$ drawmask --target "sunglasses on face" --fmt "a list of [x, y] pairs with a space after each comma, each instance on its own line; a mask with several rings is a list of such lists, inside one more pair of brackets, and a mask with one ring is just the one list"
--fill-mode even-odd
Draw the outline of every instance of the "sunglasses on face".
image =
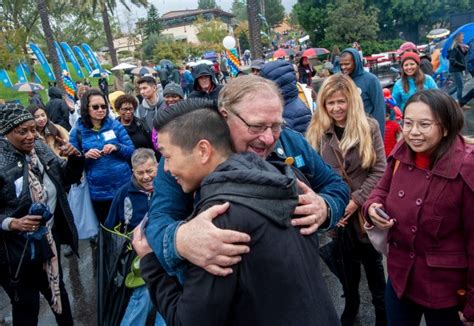
[[93, 105], [88, 106], [93, 109], [95, 111], [99, 110], [100, 109], [105, 110], [103, 111], [107, 110], [108, 106], [105, 104], [97, 104]]

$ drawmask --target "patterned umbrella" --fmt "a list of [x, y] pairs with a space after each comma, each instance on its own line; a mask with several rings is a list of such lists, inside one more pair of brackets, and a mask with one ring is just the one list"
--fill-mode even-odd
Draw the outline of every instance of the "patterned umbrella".
[[111, 75], [112, 74], [109, 70], [105, 69], [94, 69], [89, 75], [89, 77], [101, 77], [102, 73], [103, 74]]
[[132, 70], [131, 71], [132, 74], [136, 75], [143, 76], [147, 74], [156, 74], [157, 72], [156, 70], [150, 67], [144, 66], [140, 66], [142, 67], [138, 67]]
[[292, 49], [287, 49], [281, 48], [279, 49], [273, 53], [273, 57], [274, 59], [291, 55], [295, 55], [295, 51]]
[[426, 37], [430, 39], [434, 39], [444, 37], [449, 35], [450, 33], [451, 32], [447, 29], [441, 28], [440, 29], [436, 29], [432, 30], [428, 33]]
[[17, 91], [22, 92], [35, 92], [41, 90], [42, 90], [45, 88], [40, 84], [28, 82], [24, 82], [26, 83], [19, 83], [15, 84], [12, 88]]
[[324, 48], [311, 48], [306, 50], [305, 50], [302, 55], [303, 56], [309, 57], [312, 56], [317, 56], [321, 55], [328, 54], [331, 52]]

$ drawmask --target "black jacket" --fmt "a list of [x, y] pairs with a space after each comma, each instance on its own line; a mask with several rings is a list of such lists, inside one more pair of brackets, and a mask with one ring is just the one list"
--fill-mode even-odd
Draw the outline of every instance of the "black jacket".
[[[189, 96], [189, 98], [200, 98], [209, 99], [213, 100], [217, 102], [218, 97], [219, 93], [223, 86], [218, 84], [217, 84], [214, 72], [209, 65], [205, 64], [200, 64], [193, 68], [193, 73], [194, 81], [193, 90]], [[198, 78], [201, 76], [206, 76], [206, 75], [211, 77], [211, 82], [213, 85], [212, 91], [208, 92], [201, 90], [198, 83]]]
[[460, 46], [456, 46], [454, 47], [448, 51], [449, 67], [449, 72], [461, 72], [465, 70], [466, 69], [465, 64], [465, 55], [461, 49]]
[[66, 130], [70, 131], [71, 127], [69, 123], [69, 115], [70, 113], [69, 108], [62, 96], [63, 96], [63, 91], [56, 87], [52, 87], [48, 89], [48, 93], [50, 100], [46, 105], [46, 112], [50, 121], [56, 124], [58, 124], [65, 128]]
[[[78, 237], [72, 213], [68, 203], [65, 186], [75, 183], [80, 181], [84, 165], [84, 157], [71, 157], [66, 161], [54, 154], [49, 147], [40, 140], [36, 140], [35, 145], [36, 153], [51, 181], [55, 184], [57, 192], [57, 201], [54, 218], [53, 234], [58, 244], [69, 244], [76, 254], [78, 249]], [[28, 165], [25, 155], [19, 152], [4, 138], [0, 138], [0, 225], [6, 217], [20, 218], [26, 215], [32, 203], [28, 183]], [[8, 264], [7, 251], [11, 265], [17, 266], [26, 239], [16, 231], [4, 231], [0, 229], [0, 269], [3, 265]], [[41, 241], [36, 241], [36, 253], [34, 262], [40, 262], [49, 258], [47, 254], [51, 254], [47, 241], [44, 236]], [[14, 182], [23, 176], [23, 181], [21, 193], [17, 199]], [[29, 245], [23, 264], [32, 263], [30, 247]]]
[[155, 304], [169, 326], [180, 325], [338, 325], [339, 321], [320, 270], [317, 236], [302, 236], [297, 228], [290, 226], [290, 221], [297, 202], [296, 179], [291, 169], [283, 164], [280, 168], [283, 174], [270, 164], [262, 160], [253, 153], [235, 154], [204, 179], [199, 194], [200, 200], [196, 206], [195, 215], [214, 204], [228, 201], [232, 204], [227, 212], [213, 221], [217, 227], [245, 232], [251, 236], [250, 252], [242, 256], [242, 261], [233, 267], [233, 273], [225, 277], [214, 276], [197, 266], [190, 265], [186, 273], [184, 287], [174, 278], [167, 275], [154, 254], [146, 255], [141, 262], [141, 273], [146, 281]]

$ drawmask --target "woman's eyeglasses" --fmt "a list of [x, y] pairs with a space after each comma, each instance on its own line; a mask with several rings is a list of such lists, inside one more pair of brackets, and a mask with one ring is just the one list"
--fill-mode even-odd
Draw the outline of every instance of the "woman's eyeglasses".
[[417, 130], [422, 133], [429, 133], [432, 129], [433, 125], [435, 125], [440, 124], [432, 121], [426, 120], [418, 121], [414, 121], [406, 119], [404, 119], [401, 124], [403, 133], [404, 132], [410, 132], [415, 125], [417, 129]]
[[95, 111], [99, 110], [100, 109], [104, 110], [104, 111], [108, 109], [108, 105], [104, 104], [96, 104], [88, 106], [93, 109]]

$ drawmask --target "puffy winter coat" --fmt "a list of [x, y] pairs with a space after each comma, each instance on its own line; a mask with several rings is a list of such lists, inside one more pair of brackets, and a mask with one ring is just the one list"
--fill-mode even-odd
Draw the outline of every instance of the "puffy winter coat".
[[296, 75], [292, 65], [289, 63], [282, 60], [276, 60], [276, 61], [265, 64], [261, 71], [261, 76], [275, 82], [279, 87], [284, 99], [284, 109], [283, 116], [288, 127], [299, 132], [304, 133], [307, 128], [312, 116], [311, 112], [307, 106], [298, 98], [298, 90], [296, 84]]
[[131, 176], [131, 171], [129, 163], [133, 152], [135, 148], [125, 128], [117, 121], [107, 117], [99, 131], [95, 131], [84, 126], [80, 118], [75, 127], [71, 132], [70, 137], [70, 143], [84, 154], [90, 149], [94, 149], [102, 150], [106, 144], [112, 144], [117, 146], [117, 150], [108, 155], [104, 155], [98, 159], [86, 159], [85, 169], [91, 197], [92, 201], [103, 201], [112, 200], [119, 188], [129, 181]]

